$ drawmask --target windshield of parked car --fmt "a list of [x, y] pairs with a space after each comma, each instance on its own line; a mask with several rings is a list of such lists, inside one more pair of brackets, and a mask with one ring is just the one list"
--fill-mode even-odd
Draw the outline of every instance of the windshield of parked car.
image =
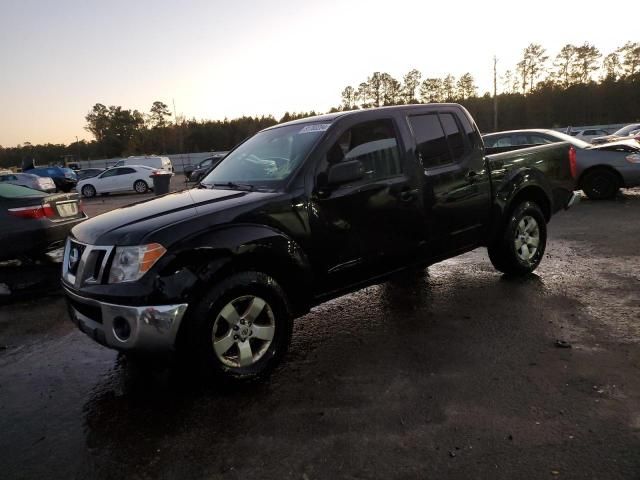
[[304, 123], [275, 128], [259, 132], [234, 150], [215, 168], [200, 183], [205, 186], [235, 188], [242, 187], [274, 189], [280, 188], [302, 162], [317, 141], [329, 127], [329, 123]]
[[632, 131], [637, 129], [640, 128], [640, 124], [631, 124], [633, 125], [628, 125], [622, 128], [615, 132], [614, 133], [613, 135], [620, 136], [626, 136], [630, 135]]

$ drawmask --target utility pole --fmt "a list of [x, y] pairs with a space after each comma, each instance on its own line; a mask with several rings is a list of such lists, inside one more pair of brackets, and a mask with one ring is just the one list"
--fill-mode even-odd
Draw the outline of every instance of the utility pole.
[[178, 131], [178, 147], [179, 153], [183, 153], [183, 138], [182, 125], [178, 126], [178, 121], [175, 103], [175, 99], [172, 99], [173, 106], [174, 112], [174, 119], [177, 131]]
[[493, 122], [493, 130], [496, 131], [498, 130], [498, 110], [497, 87], [497, 58], [494, 54], [493, 71], [494, 95], [494, 100], [493, 105], [494, 109]]

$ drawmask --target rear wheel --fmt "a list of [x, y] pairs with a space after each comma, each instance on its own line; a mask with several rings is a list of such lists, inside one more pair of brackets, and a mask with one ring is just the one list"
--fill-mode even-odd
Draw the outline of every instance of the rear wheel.
[[190, 349], [196, 356], [201, 371], [206, 375], [210, 375], [225, 380], [249, 380], [267, 375], [278, 363], [287, 351], [290, 342], [292, 327], [292, 317], [285, 293], [274, 279], [265, 274], [257, 272], [242, 272], [234, 274], [213, 287], [197, 306], [192, 315], [188, 327], [188, 340]]
[[491, 262], [496, 269], [506, 274], [517, 275], [525, 275], [535, 270], [543, 257], [546, 246], [546, 220], [539, 206], [533, 202], [527, 201], [517, 206], [510, 215], [501, 237], [488, 247], [488, 251]]
[[137, 180], [134, 184], [133, 186], [135, 191], [142, 194], [148, 192], [149, 188], [146, 182], [142, 180]]
[[590, 172], [586, 173], [581, 183], [581, 186], [586, 195], [593, 200], [610, 199], [615, 197], [620, 187], [620, 183], [618, 177], [611, 171], [603, 169], [597, 169]]
[[84, 185], [81, 191], [83, 196], [89, 198], [94, 197], [96, 194], [96, 188], [91, 185]]

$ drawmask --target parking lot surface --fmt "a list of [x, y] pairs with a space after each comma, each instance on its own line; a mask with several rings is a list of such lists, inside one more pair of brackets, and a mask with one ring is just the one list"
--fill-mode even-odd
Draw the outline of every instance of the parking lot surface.
[[[72, 327], [58, 289], [53, 288], [11, 299], [0, 309], [0, 470], [3, 478], [288, 478], [295, 479], [350, 478], [640, 478], [640, 191], [635, 189], [610, 202], [584, 202], [554, 217], [549, 227], [550, 245], [537, 274], [521, 280], [506, 279], [494, 271], [483, 248], [433, 266], [423, 273], [404, 276], [324, 304], [296, 322], [290, 354], [268, 381], [235, 389], [206, 385], [176, 367], [149, 369], [131, 363], [117, 353], [100, 346]], [[143, 197], [111, 196], [84, 202], [91, 215]], [[58, 265], [29, 266], [40, 279], [56, 278]]]

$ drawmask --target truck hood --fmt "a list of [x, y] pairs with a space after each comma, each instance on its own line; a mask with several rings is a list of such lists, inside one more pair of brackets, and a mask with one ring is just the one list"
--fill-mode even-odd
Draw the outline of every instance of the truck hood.
[[249, 205], [278, 194], [270, 193], [215, 189], [192, 189], [168, 194], [157, 198], [122, 207], [87, 220], [72, 229], [71, 236], [81, 242], [93, 245], [137, 245], [154, 232], [172, 225], [191, 220], [196, 217]]

